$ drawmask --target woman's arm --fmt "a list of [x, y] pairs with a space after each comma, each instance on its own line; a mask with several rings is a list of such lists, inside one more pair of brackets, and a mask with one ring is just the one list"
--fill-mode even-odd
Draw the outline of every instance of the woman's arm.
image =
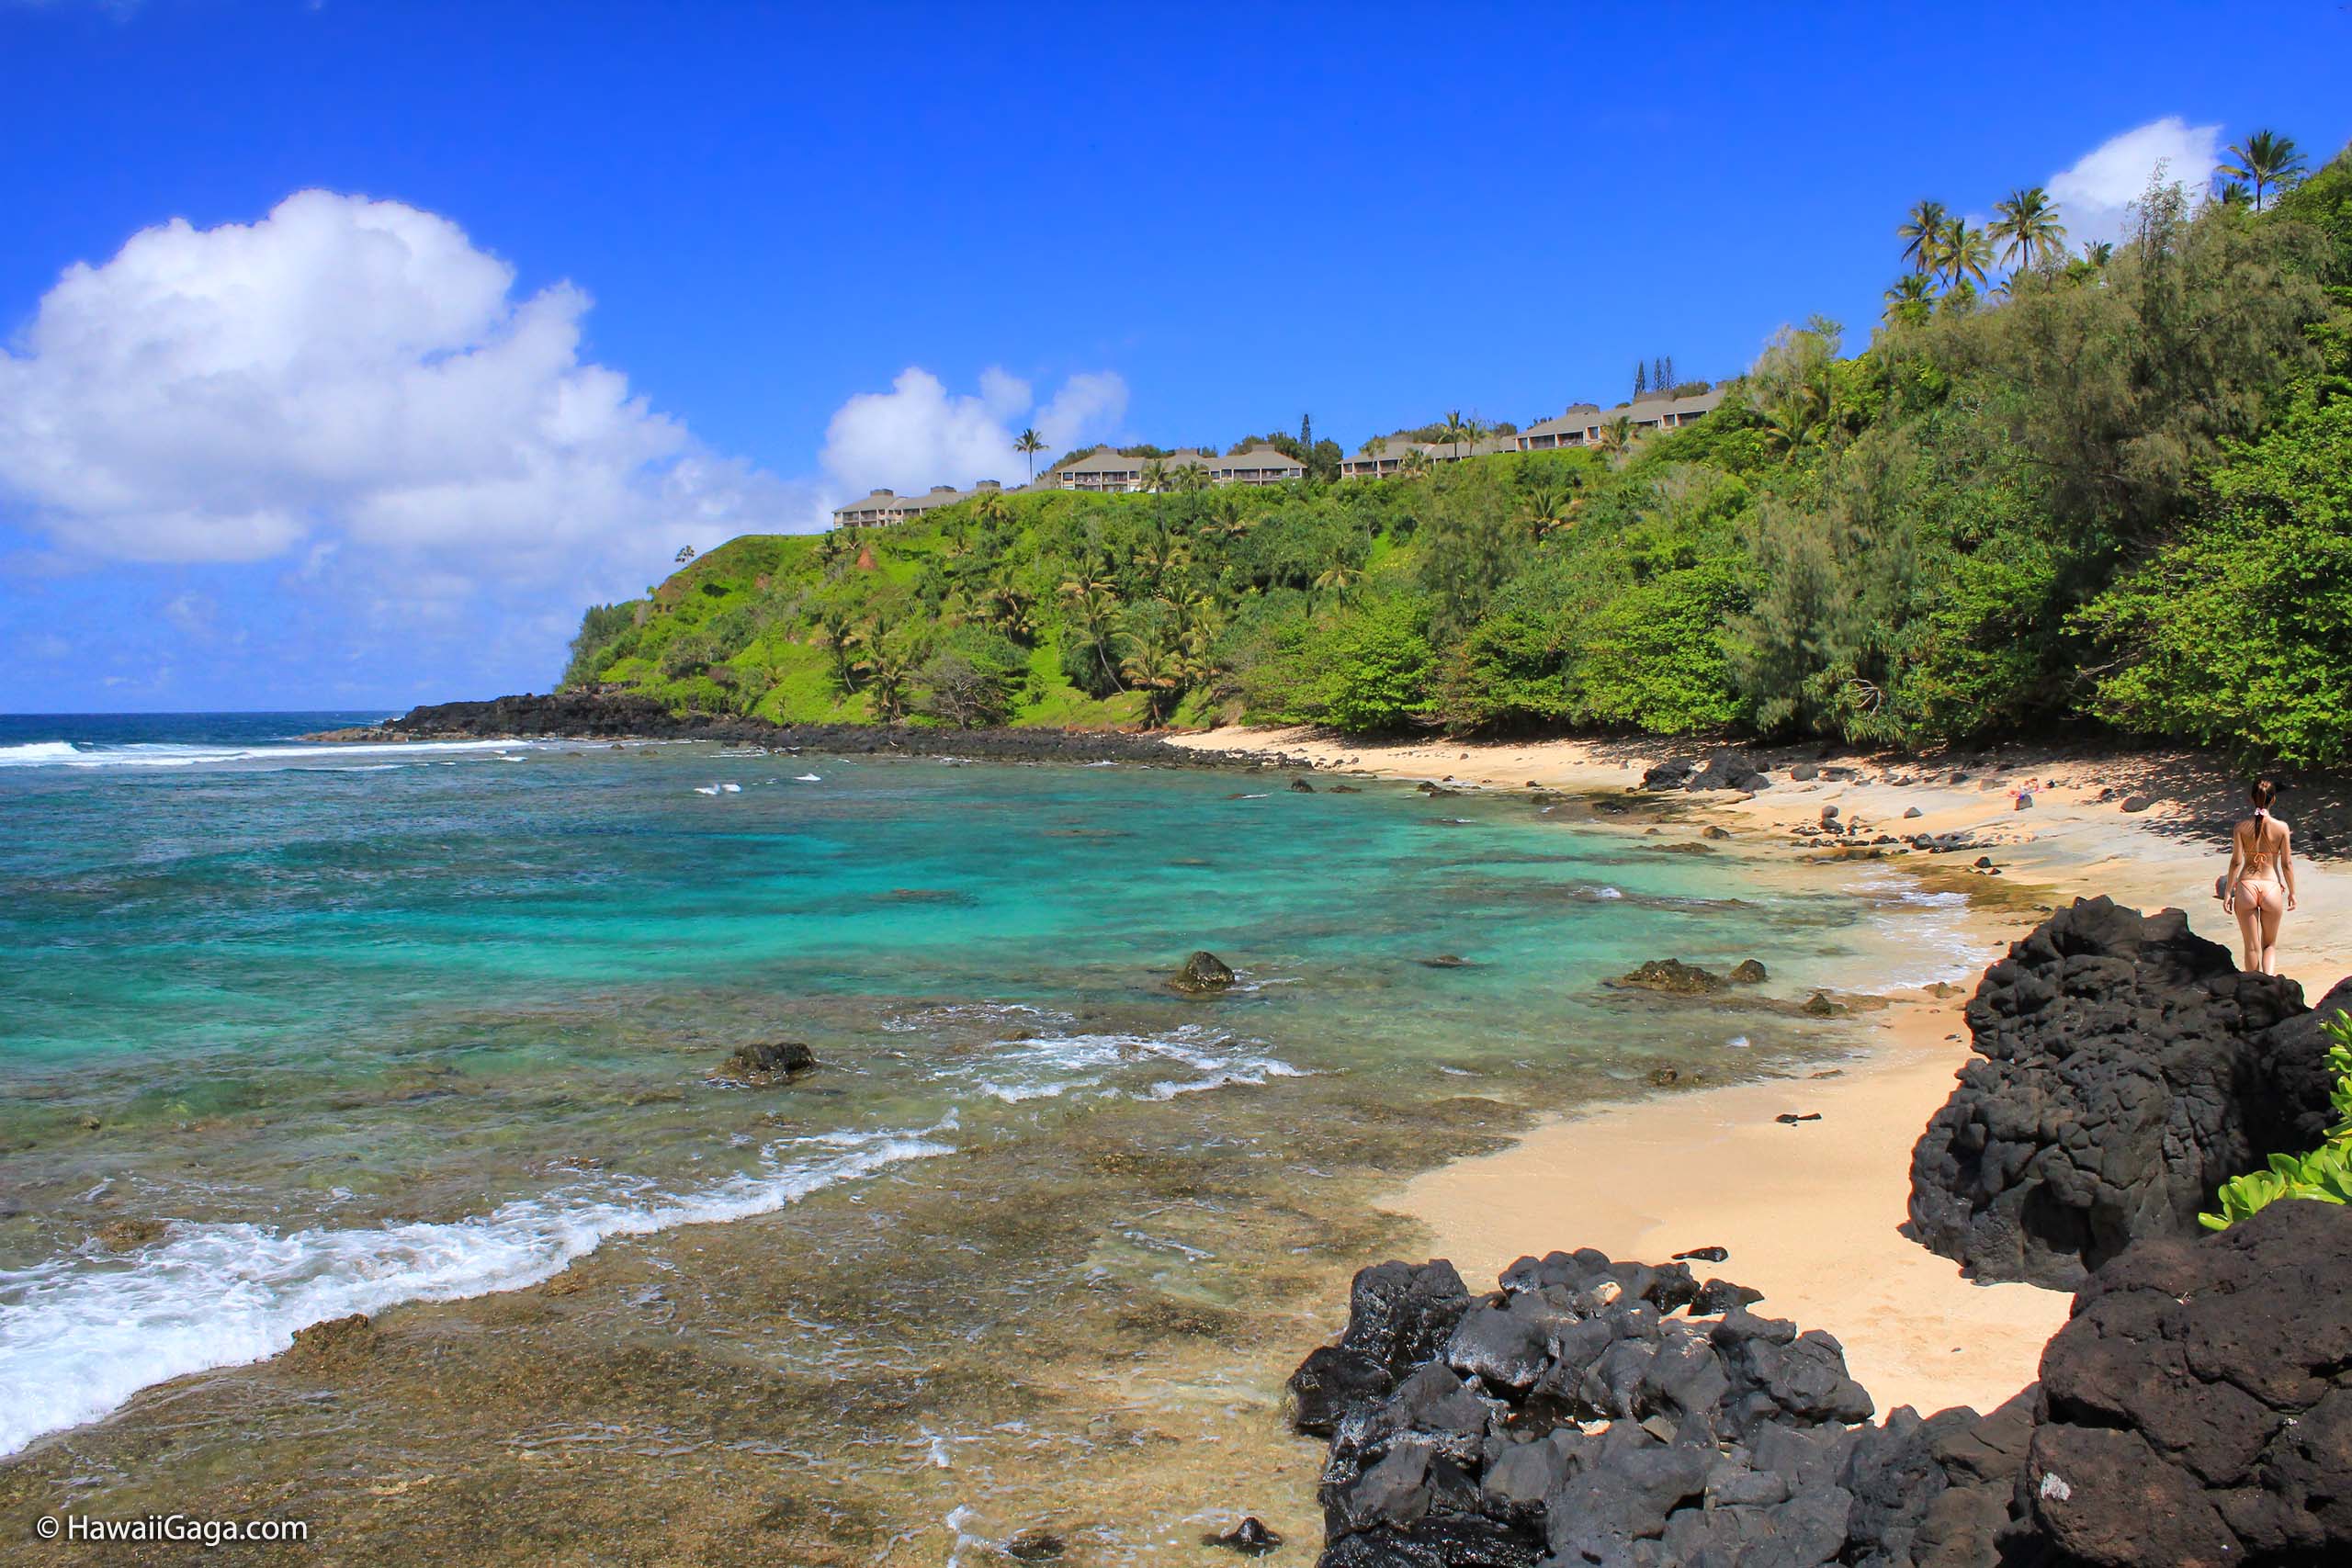
[[2298, 905], [2291, 849], [2291, 829], [2282, 822], [2279, 857], [2282, 879], [2286, 889], [2286, 906], [2291, 910]]
[[2234, 913], [2234, 897], [2244, 861], [2244, 834], [2242, 829], [2233, 828], [2231, 844], [2231, 855], [2225, 878], [2222, 901], [2225, 913]]

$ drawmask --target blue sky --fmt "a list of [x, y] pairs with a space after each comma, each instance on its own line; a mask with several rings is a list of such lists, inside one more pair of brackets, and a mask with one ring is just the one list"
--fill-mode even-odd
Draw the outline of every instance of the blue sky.
[[546, 686], [581, 602], [654, 581], [679, 544], [810, 523], [832, 499], [995, 474], [1007, 428], [1193, 445], [1313, 420], [1344, 445], [1459, 407], [1521, 421], [1626, 394], [1634, 360], [1670, 354], [1683, 377], [1736, 374], [1780, 323], [1824, 311], [1864, 334], [1896, 265], [1893, 225], [1924, 194], [1980, 214], [2007, 189], [2071, 171], [2077, 231], [2113, 220], [2134, 166], [2276, 125], [2321, 157], [2352, 137], [2352, 8], [2335, 5], [2021, 7], [1988, 26], [1929, 8], [1688, 6], [1376, 8], [786, 6], [0, 0], [0, 710], [372, 706]]

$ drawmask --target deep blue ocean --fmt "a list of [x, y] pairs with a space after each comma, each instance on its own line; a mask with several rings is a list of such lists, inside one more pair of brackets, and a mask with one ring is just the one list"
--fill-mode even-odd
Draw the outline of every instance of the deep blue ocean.
[[[1539, 1109], [1641, 1087], [1660, 1062], [1732, 1077], [1837, 1042], [1781, 1012], [1665, 1005], [1604, 983], [1649, 957], [1766, 962], [1783, 1001], [1814, 984], [1911, 986], [1955, 970], [1913, 894], [1869, 884], [1838, 890], [1697, 842], [1693, 829], [1620, 828], [1517, 796], [1428, 798], [1393, 782], [1294, 794], [1268, 772], [773, 756], [707, 744], [308, 745], [295, 736], [383, 716], [366, 713], [0, 718], [0, 1453], [106, 1413], [151, 1382], [275, 1354], [306, 1324], [409, 1300], [447, 1300], [538, 1282], [610, 1236], [765, 1213], [845, 1183], [891, 1201], [876, 1174], [1002, 1137], [1079, 1136], [1100, 1108], [1217, 1100], [1235, 1139], [1279, 1147], [1285, 1091], [1330, 1088], [1318, 1115], [1466, 1092]], [[805, 1040], [827, 1066], [785, 1113], [714, 1074], [737, 1044]], [[1235, 993], [1205, 1003], [1160, 984], [1193, 948], [1212, 949], [1241, 972]]]

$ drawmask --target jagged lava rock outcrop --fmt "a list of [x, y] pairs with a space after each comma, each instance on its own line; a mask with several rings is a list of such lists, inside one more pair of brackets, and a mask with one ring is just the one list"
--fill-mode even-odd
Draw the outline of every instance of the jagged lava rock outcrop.
[[2201, 1240], [2158, 1239], [2137, 1245], [2098, 1272], [2078, 1295], [2073, 1318], [2050, 1344], [2042, 1362], [2041, 1401], [2023, 1487], [2037, 1529], [2064, 1562], [2109, 1568], [2160, 1563], [2184, 1568], [2265, 1568], [2352, 1562], [2352, 1209], [2316, 1201], [2285, 1201]]
[[2222, 1233], [2139, 1242], [2092, 1277], [2041, 1360], [2041, 1380], [1991, 1413], [1897, 1410], [1877, 1427], [1835, 1339], [1732, 1306], [1714, 1323], [1687, 1313], [1736, 1286], [1697, 1286], [1686, 1267], [1617, 1263], [1592, 1250], [1521, 1260], [1490, 1293], [1473, 1297], [1448, 1263], [1382, 1265], [1359, 1274], [1347, 1336], [1311, 1355], [1293, 1380], [1299, 1426], [1331, 1438], [1321, 1483], [1327, 1537], [1319, 1568], [2307, 1568], [2352, 1562], [2352, 1207], [2286, 1200]]
[[2292, 980], [2240, 973], [2226, 948], [2194, 935], [2177, 909], [2145, 916], [2102, 897], [2080, 900], [2046, 919], [1987, 972], [1965, 1011], [1977, 1056], [1914, 1148], [1908, 1235], [1982, 1278], [2071, 1289], [2137, 1239], [2193, 1235], [2221, 1181], [2261, 1165], [2270, 1154], [2316, 1145], [2331, 1118], [2323, 1021], [2352, 991], [2342, 986], [2314, 1012]]
[[1110, 730], [1070, 730], [1043, 727], [965, 729], [926, 725], [837, 723], [781, 725], [753, 717], [672, 709], [639, 694], [606, 691], [564, 691], [423, 705], [384, 723], [323, 732], [306, 739], [389, 743], [474, 739], [683, 739], [718, 741], [845, 756], [882, 755], [947, 756], [1023, 761], [1117, 761], [1165, 766], [1311, 770], [1316, 763], [1305, 757], [1201, 750], [1170, 744], [1152, 735]]
[[[1299, 1427], [1331, 1438], [1319, 1495], [1327, 1515], [1322, 1568], [1562, 1568], [1588, 1564], [1669, 1565], [1989, 1562], [2016, 1496], [2030, 1422], [2028, 1397], [1984, 1418], [1963, 1409], [1925, 1419], [1900, 1410], [1885, 1427], [1868, 1427], [1871, 1399], [1851, 1378], [1834, 1337], [1742, 1310], [1738, 1286], [1696, 1280], [1685, 1265], [1623, 1263], [1589, 1250], [1520, 1260], [1490, 1292], [1473, 1297], [1449, 1263], [1386, 1263], [1358, 1274], [1346, 1335], [1310, 1355], [1292, 1380]], [[1690, 1313], [1711, 1303], [1727, 1307], [1714, 1322]]]

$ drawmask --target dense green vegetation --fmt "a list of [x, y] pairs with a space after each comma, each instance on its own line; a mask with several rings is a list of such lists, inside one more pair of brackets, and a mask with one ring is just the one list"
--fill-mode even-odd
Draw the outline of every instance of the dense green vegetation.
[[[1264, 490], [992, 495], [863, 536], [743, 537], [687, 564], [645, 601], [589, 611], [566, 679], [625, 682], [678, 704], [792, 719], [893, 718], [1053, 724], [1310, 721], [1358, 731], [1438, 725], [1460, 733], [1566, 728], [1815, 734], [1905, 746], [2083, 720], [2317, 764], [2345, 761], [2352, 698], [2352, 155], [2300, 180], [2290, 143], [2233, 149], [2247, 183], [2193, 210], [2177, 189], [2152, 190], [2125, 242], [2069, 251], [2061, 214], [2041, 190], [2013, 192], [1984, 231], [1923, 201], [1901, 228], [1909, 264], [1866, 348], [1850, 355], [1834, 322], [1784, 330], [1715, 412], [1686, 430], [1577, 448], [1417, 465], [1398, 479], [1337, 481], [1337, 446], [1306, 429], [1279, 442], [1312, 459], [1306, 482]], [[1432, 437], [1472, 439], [1456, 413]]]
[[2199, 1213], [2199, 1221], [2208, 1229], [2222, 1230], [2275, 1201], [2286, 1199], [2315, 1200], [2341, 1204], [2352, 1201], [2352, 1017], [2340, 1011], [2326, 1029], [2333, 1042], [2327, 1062], [2338, 1077], [2330, 1098], [2339, 1119], [2321, 1148], [2299, 1156], [2273, 1155], [2266, 1168], [2222, 1183], [2217, 1197], [2218, 1213]]

